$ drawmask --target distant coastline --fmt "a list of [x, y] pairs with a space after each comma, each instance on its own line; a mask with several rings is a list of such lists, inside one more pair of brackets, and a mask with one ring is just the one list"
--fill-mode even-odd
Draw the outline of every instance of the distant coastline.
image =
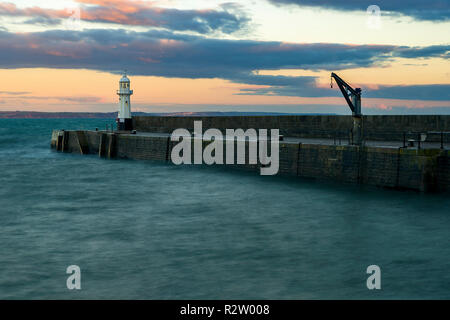
[[[117, 116], [117, 112], [66, 112], [49, 112], [27, 111], [0, 111], [0, 119], [24, 119], [31, 118], [29, 119], [50, 118], [82, 118], [115, 119]], [[294, 114], [286, 113], [258, 112], [185, 112], [163, 113], [155, 113], [135, 112], [132, 114], [139, 116], [242, 116], [249, 115], [247, 116], [270, 115], [318, 115], [319, 113], [315, 114], [297, 113]]]
[[21, 111], [0, 111], [0, 119], [11, 119], [18, 118], [22, 119], [27, 118], [115, 118], [117, 113], [113, 112], [105, 113], [99, 113], [77, 112], [55, 112]]

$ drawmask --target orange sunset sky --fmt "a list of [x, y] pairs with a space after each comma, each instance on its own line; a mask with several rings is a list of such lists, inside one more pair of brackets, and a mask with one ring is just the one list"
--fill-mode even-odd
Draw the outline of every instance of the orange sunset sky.
[[[390, 1], [362, 1], [351, 7], [344, 1], [253, 0], [236, 2], [209, 0], [137, 1], [127, 0], [23, 1], [0, 1], [0, 111], [74, 111], [107, 112], [116, 111], [118, 98], [115, 93], [122, 70], [127, 69], [134, 92], [132, 99], [132, 111], [157, 112], [196, 111], [248, 111], [350, 114], [337, 88], [330, 89], [330, 73], [334, 71], [350, 83], [363, 88], [363, 112], [370, 114], [450, 114], [450, 1], [422, 1], [426, 6], [417, 1], [402, 1], [403, 7]], [[381, 14], [366, 11], [369, 4], [378, 4]]]

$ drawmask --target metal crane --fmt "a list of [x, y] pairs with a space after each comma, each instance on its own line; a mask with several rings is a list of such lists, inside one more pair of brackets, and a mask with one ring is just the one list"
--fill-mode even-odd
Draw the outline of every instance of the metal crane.
[[361, 101], [361, 88], [353, 88], [337, 75], [335, 73], [331, 73], [331, 88], [333, 88], [333, 77], [336, 82], [352, 112], [353, 118], [352, 143], [356, 145], [362, 145], [362, 124]]

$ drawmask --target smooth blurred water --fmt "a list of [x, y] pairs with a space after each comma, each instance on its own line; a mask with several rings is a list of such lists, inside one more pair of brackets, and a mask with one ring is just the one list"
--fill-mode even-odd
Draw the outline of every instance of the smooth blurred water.
[[[216, 167], [178, 166], [146, 161], [104, 160], [97, 157], [57, 153], [50, 149], [51, 129], [102, 128], [112, 120], [56, 119], [0, 120], [0, 299], [82, 299], [86, 298], [107, 299], [306, 299], [450, 298], [450, 201], [448, 195], [426, 195], [413, 192], [388, 191], [379, 189], [264, 176]], [[382, 273], [382, 290], [368, 290], [366, 286], [366, 267], [373, 264], [379, 265]], [[69, 291], [66, 286], [66, 267], [73, 264], [80, 265], [82, 289]]]

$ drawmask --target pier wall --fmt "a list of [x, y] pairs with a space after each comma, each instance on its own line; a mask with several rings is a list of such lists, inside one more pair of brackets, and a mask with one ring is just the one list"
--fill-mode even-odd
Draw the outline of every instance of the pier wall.
[[[327, 180], [357, 184], [364, 184], [397, 189], [409, 189], [421, 191], [449, 191], [450, 179], [450, 157], [449, 150], [431, 149], [418, 149], [367, 147], [312, 144], [287, 142], [281, 141], [279, 148], [280, 165], [278, 175], [290, 176], [310, 179]], [[96, 131], [67, 131], [53, 130], [51, 146], [58, 151], [86, 154], [95, 154], [101, 157], [143, 160], [155, 160], [171, 162], [172, 147], [178, 142], [171, 142], [168, 136], [148, 136]], [[235, 165], [232, 167], [259, 172], [260, 165]], [[210, 142], [202, 142], [205, 147]], [[248, 164], [248, 152], [246, 156]]]
[[[142, 132], [152, 132], [169, 133], [178, 128], [184, 128], [193, 131], [193, 121], [202, 121], [204, 128], [231, 129], [241, 128], [270, 129], [279, 129], [281, 135], [292, 137], [313, 138], [331, 138], [337, 135], [343, 138], [347, 138], [353, 125], [351, 116], [320, 115], [307, 115], [303, 116], [288, 115], [284, 116], [229, 116], [207, 117], [181, 117], [141, 116], [133, 117], [133, 128]], [[433, 132], [450, 131], [450, 115], [399, 115], [395, 116], [387, 115], [363, 116], [363, 131], [366, 139], [384, 141], [401, 141], [404, 132]], [[438, 141], [439, 135], [427, 137], [429, 141]]]

